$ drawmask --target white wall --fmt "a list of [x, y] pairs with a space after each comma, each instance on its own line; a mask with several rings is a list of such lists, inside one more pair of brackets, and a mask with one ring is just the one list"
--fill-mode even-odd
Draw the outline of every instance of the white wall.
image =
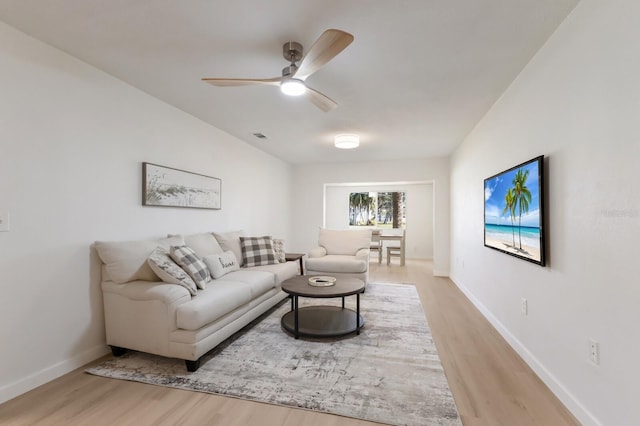
[[[452, 217], [451, 276], [584, 424], [629, 425], [638, 423], [637, 400], [640, 375], [640, 286], [638, 282], [638, 238], [640, 234], [640, 189], [638, 174], [640, 155], [640, 24], [640, 3], [635, 0], [583, 0], [451, 158]], [[483, 247], [483, 178], [541, 154], [547, 155], [548, 225], [548, 267], [543, 268]], [[591, 365], [588, 358], [588, 339], [600, 342], [600, 366]], [[520, 301], [524, 296], [529, 302], [529, 316], [521, 315]]]
[[[158, 237], [166, 234], [243, 228], [250, 234], [266, 234], [289, 238], [292, 170], [290, 166], [65, 54], [0, 23], [0, 211], [10, 211], [11, 231], [0, 235], [0, 340], [2, 347], [0, 369], [0, 402], [67, 372], [106, 352], [101, 293], [90, 265], [90, 246], [94, 240], [120, 240]], [[221, 211], [148, 207], [141, 207], [141, 164], [142, 160], [222, 178], [222, 207]]]
[[433, 259], [435, 275], [447, 276], [449, 271], [449, 161], [446, 157], [415, 160], [347, 163], [323, 164], [307, 164], [295, 166], [293, 173], [293, 187], [294, 199], [292, 220], [293, 224], [292, 246], [297, 251], [306, 252], [317, 245], [318, 229], [323, 226], [323, 202], [325, 184], [363, 183], [370, 182], [382, 183], [387, 182], [433, 182], [433, 203], [434, 208], [433, 219]]
[[325, 187], [325, 226], [330, 229], [349, 229], [349, 194], [355, 192], [404, 192], [406, 208], [406, 258], [413, 259], [433, 259], [433, 185], [429, 183], [414, 183], [412, 184], [378, 184], [361, 186], [347, 185], [329, 185]]

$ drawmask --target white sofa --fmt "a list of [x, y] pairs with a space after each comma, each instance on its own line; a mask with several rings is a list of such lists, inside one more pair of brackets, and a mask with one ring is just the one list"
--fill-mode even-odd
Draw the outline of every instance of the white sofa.
[[297, 261], [245, 268], [227, 274], [210, 282], [194, 296], [183, 286], [163, 282], [149, 267], [146, 261], [152, 251], [159, 246], [168, 249], [170, 245], [187, 244], [200, 257], [223, 253], [228, 247], [223, 248], [211, 232], [191, 235], [144, 241], [110, 242], [96, 242], [95, 246], [101, 263], [101, 287], [103, 292], [106, 336], [107, 344], [111, 346], [113, 354], [118, 356], [130, 349], [185, 360], [188, 371], [195, 371], [199, 366], [202, 356], [253, 320], [288, 296], [281, 289], [281, 283], [299, 272]]
[[367, 285], [369, 276], [369, 258], [372, 233], [370, 229], [364, 230], [332, 230], [323, 228], [319, 230], [318, 246], [310, 251], [305, 263], [307, 275], [327, 275], [339, 277], [348, 277], [360, 279]]

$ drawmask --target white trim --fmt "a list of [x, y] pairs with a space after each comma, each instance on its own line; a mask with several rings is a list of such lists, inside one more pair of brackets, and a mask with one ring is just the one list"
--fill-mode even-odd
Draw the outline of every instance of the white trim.
[[[436, 256], [435, 228], [436, 208], [436, 184], [435, 180], [423, 180], [419, 181], [404, 181], [382, 182], [355, 182], [333, 183], [323, 183], [322, 206], [322, 227], [326, 228], [327, 205], [327, 187], [354, 187], [367, 186], [378, 187], [424, 185], [432, 185], [432, 221], [431, 226], [432, 234], [433, 256], [425, 260], [433, 260]], [[434, 269], [433, 274], [435, 276], [448, 277], [448, 271], [438, 271], [437, 273]]]
[[572, 394], [512, 333], [493, 315], [489, 309], [485, 306], [473, 295], [469, 289], [462, 285], [460, 285], [454, 277], [449, 277], [452, 281], [466, 296], [509, 344], [532, 369], [538, 376], [560, 400], [575, 417], [584, 425], [599, 426], [603, 424], [579, 401]]
[[0, 404], [5, 402], [59, 377], [72, 371], [92, 361], [101, 357], [109, 352], [109, 348], [105, 345], [101, 344], [69, 359], [65, 360], [41, 370], [10, 384], [0, 387]]

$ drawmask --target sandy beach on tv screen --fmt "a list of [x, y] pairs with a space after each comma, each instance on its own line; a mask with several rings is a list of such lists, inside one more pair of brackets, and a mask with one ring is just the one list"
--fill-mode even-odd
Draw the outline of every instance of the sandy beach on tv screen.
[[516, 248], [513, 247], [513, 241], [505, 241], [494, 239], [486, 239], [486, 245], [500, 249], [510, 253], [513, 253], [536, 261], [540, 261], [540, 249], [535, 247], [528, 246], [523, 244], [521, 249], [519, 248], [519, 244], [516, 238]]

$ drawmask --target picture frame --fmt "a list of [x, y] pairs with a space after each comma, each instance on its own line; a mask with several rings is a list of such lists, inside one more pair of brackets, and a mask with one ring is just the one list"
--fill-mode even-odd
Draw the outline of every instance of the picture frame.
[[544, 222], [546, 215], [545, 207], [544, 166], [544, 156], [539, 156], [490, 177], [484, 180], [484, 246], [545, 267], [545, 229]]
[[175, 207], [221, 210], [221, 179], [151, 163], [142, 162], [142, 206]]

